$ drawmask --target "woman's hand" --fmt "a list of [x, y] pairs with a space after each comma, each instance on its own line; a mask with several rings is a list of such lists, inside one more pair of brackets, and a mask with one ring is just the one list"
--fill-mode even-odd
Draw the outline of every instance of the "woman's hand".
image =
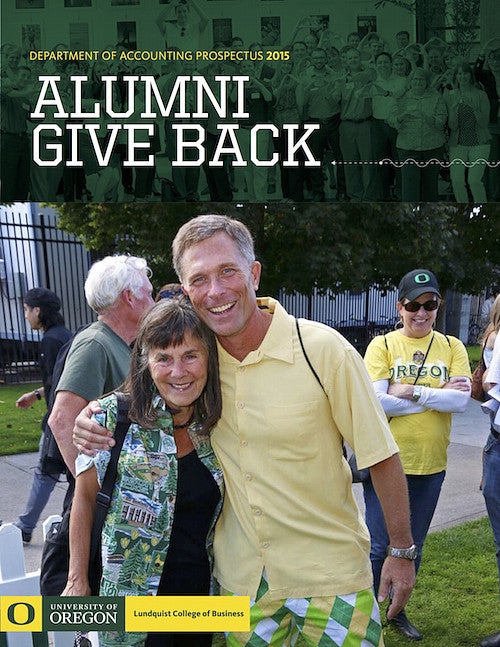
[[453, 377], [441, 388], [447, 389], [451, 389], [461, 391], [463, 392], [470, 391], [470, 381], [468, 377], [456, 376], [458, 377]]

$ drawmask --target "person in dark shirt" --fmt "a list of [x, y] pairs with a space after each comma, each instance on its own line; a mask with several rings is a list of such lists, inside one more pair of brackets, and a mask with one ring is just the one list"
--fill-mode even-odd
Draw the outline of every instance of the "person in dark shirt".
[[[52, 375], [57, 356], [60, 349], [72, 336], [71, 331], [65, 327], [63, 317], [60, 312], [61, 302], [58, 296], [50, 290], [45, 288], [33, 288], [24, 295], [24, 306], [25, 318], [33, 330], [39, 330], [43, 332], [43, 337], [40, 343], [40, 368], [43, 387], [24, 393], [16, 402], [17, 408], [26, 409], [43, 398], [48, 406], [52, 385]], [[32, 533], [49, 498], [59, 478], [59, 474], [43, 474], [40, 461], [35, 469], [31, 490], [24, 511], [20, 516], [16, 525], [21, 529], [23, 542], [29, 543], [32, 537]], [[46, 414], [41, 423], [42, 431], [46, 426]]]

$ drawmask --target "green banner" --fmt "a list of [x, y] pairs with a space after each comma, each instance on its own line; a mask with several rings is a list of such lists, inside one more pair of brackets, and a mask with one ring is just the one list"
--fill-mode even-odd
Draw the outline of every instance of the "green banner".
[[125, 627], [125, 597], [43, 597], [43, 631], [50, 631], [123, 631]]

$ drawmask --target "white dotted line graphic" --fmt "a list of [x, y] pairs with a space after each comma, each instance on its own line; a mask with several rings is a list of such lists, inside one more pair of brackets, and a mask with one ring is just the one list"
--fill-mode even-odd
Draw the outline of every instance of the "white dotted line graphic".
[[419, 161], [412, 158], [408, 158], [403, 161], [395, 161], [387, 158], [377, 161], [363, 161], [359, 160], [349, 161], [332, 160], [331, 165], [337, 166], [341, 166], [356, 165], [354, 166], [367, 165], [383, 166], [385, 165], [400, 168], [406, 165], [413, 164], [421, 168], [424, 168], [432, 164], [437, 165], [443, 168], [448, 168], [455, 164], [460, 164], [468, 168], [481, 164], [492, 168], [496, 168], [500, 166], [500, 160], [494, 161], [490, 161], [482, 158], [472, 161], [466, 161], [456, 158], [450, 161], [444, 161], [433, 158], [423, 161]]

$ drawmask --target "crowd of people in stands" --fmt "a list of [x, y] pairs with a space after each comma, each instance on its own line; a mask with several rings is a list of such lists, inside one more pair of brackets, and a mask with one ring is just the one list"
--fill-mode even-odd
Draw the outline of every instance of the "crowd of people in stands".
[[[244, 50], [255, 53], [254, 59], [240, 62], [172, 61], [166, 66], [148, 62], [28, 62], [20, 48], [8, 42], [2, 46], [1, 128], [2, 132], [2, 200], [127, 201], [271, 201], [438, 201], [477, 202], [498, 201], [500, 188], [499, 174], [500, 132], [498, 113], [500, 86], [500, 37], [485, 42], [475, 60], [437, 37], [425, 43], [413, 43], [408, 31], [399, 31], [388, 43], [376, 32], [368, 31], [362, 38], [356, 31], [341, 37], [325, 24], [313, 27], [309, 18], [302, 19], [281, 49], [283, 60], [266, 63], [261, 42], [246, 43], [236, 35], [230, 43], [215, 43], [212, 50]], [[205, 128], [206, 162], [202, 165], [171, 166], [175, 151], [174, 117], [156, 118], [147, 154], [154, 154], [155, 166], [124, 166], [126, 141], [119, 136], [106, 166], [99, 166], [87, 135], [80, 134], [79, 145], [84, 167], [39, 167], [32, 160], [30, 133], [34, 126], [28, 116], [40, 89], [39, 74], [50, 72], [59, 74], [68, 87], [67, 101], [71, 103], [70, 75], [87, 74], [84, 101], [104, 100], [103, 74], [153, 74], [161, 91], [169, 94], [179, 74], [202, 75], [211, 83], [217, 74], [248, 75], [244, 103], [250, 117], [238, 121], [237, 142], [244, 160], [250, 160], [251, 129], [255, 124], [272, 123], [278, 128], [278, 137], [261, 130], [257, 142], [260, 159], [270, 159], [276, 151], [280, 162], [273, 166], [233, 166], [234, 154], [226, 154], [222, 168], [208, 165], [216, 145], [220, 120], [212, 106], [208, 106], [208, 120], [195, 120]], [[175, 23], [165, 21], [161, 13], [157, 22], [167, 49], [194, 49], [209, 20], [193, 1], [191, 12], [181, 5]], [[307, 166], [305, 153], [297, 166], [283, 166], [287, 142], [283, 124], [299, 124], [298, 139], [305, 123], [320, 125], [306, 140], [317, 166]], [[117, 85], [115, 105], [126, 106], [125, 84]], [[109, 134], [103, 119], [97, 135], [104, 148]], [[55, 143], [52, 131], [44, 132], [42, 149]], [[228, 92], [228, 113], [236, 93]], [[107, 49], [127, 50], [127, 42]], [[135, 97], [136, 113], [140, 113], [141, 97]], [[59, 43], [52, 50], [68, 50], [67, 45]]]

